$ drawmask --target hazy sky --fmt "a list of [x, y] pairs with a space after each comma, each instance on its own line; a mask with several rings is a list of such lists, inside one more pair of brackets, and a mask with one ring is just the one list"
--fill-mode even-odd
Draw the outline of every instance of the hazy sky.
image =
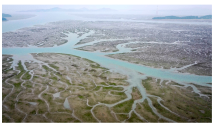
[[71, 9], [86, 8], [91, 9], [108, 8], [123, 12], [123, 11], [127, 11], [131, 13], [135, 13], [150, 14], [156, 14], [157, 8], [158, 10], [158, 14], [161, 15], [205, 15], [212, 14], [212, 5], [2, 5], [2, 12], [5, 13], [11, 13], [24, 10], [44, 9], [47, 9], [57, 7], [65, 9]]

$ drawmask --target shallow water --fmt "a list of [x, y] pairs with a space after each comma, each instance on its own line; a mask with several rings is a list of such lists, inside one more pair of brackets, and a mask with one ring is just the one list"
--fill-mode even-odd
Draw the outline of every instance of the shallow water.
[[60, 97], [60, 92], [53, 94], [53, 96], [54, 98], [59, 97]]
[[68, 101], [68, 98], [66, 98], [64, 103], [64, 107], [67, 109], [71, 109], [70, 105]]
[[37, 103], [35, 102], [27, 102], [32, 105], [37, 105]]

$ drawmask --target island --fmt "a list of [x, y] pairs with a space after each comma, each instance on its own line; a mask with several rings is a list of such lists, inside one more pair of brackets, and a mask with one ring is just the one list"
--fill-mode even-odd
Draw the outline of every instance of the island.
[[8, 14], [2, 13], [2, 17], [13, 17], [9, 14]]
[[172, 16], [158, 17], [154, 17], [151, 19], [212, 19], [212, 15], [206, 15], [204, 16], [200, 16], [202, 17], [196, 16], [186, 16], [180, 17], [176, 16]]
[[2, 20], [3, 21], [7, 21], [7, 19], [3, 17]]
[[9, 14], [2, 13], [2, 21], [6, 21], [8, 20], [4, 17], [13, 17]]

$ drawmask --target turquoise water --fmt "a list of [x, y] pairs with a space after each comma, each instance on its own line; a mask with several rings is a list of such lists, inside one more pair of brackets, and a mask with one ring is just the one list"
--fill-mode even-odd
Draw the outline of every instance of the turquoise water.
[[[136, 74], [132, 75], [135, 71], [138, 72], [145, 74], [145, 75], [162, 79], [170, 80], [183, 83], [194, 83], [202, 85], [211, 86], [211, 85], [206, 83], [212, 83], [212, 77], [210, 76], [201, 76], [189, 74], [178, 73], [167, 70], [148, 67], [123, 61], [114, 59], [104, 56], [106, 54], [111, 54], [109, 53], [93, 52], [89, 52], [73, 49], [75, 44], [81, 39], [82, 39], [94, 32], [91, 31], [91, 32], [84, 35], [78, 38], [76, 34], [70, 34], [68, 38], [68, 43], [65, 44], [60, 46], [44, 48], [33, 47], [17, 48], [2, 48], [2, 54], [21, 55], [25, 55], [31, 53], [61, 53], [70, 54], [86, 58], [98, 63], [104, 67], [106, 67], [118, 72], [125, 74], [129, 76], [137, 76]], [[74, 19], [69, 17], [71, 16], [67, 14], [64, 15], [61, 15], [60, 18], [54, 17], [55, 18], [49, 17], [49, 18], [44, 15], [34, 17], [29, 19], [21, 20], [17, 20], [5, 22], [3, 24], [3, 32], [12, 31], [17, 29], [20, 28], [28, 26], [32, 26], [35, 24], [42, 24], [48, 22], [67, 19]], [[120, 53], [121, 51], [117, 52], [115, 53]]]

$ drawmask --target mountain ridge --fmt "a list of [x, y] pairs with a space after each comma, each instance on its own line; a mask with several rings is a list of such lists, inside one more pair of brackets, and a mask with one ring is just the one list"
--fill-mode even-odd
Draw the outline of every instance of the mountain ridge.
[[109, 8], [105, 8], [95, 9], [96, 10], [92, 9], [94, 10], [85, 8], [75, 9], [64, 9], [57, 7], [53, 7], [55, 8], [46, 9], [42, 9], [30, 10], [18, 11], [21, 12], [84, 12], [88, 11], [91, 12], [89, 11], [93, 12], [102, 11], [100, 12], [104, 11], [106, 12], [117, 11]]

